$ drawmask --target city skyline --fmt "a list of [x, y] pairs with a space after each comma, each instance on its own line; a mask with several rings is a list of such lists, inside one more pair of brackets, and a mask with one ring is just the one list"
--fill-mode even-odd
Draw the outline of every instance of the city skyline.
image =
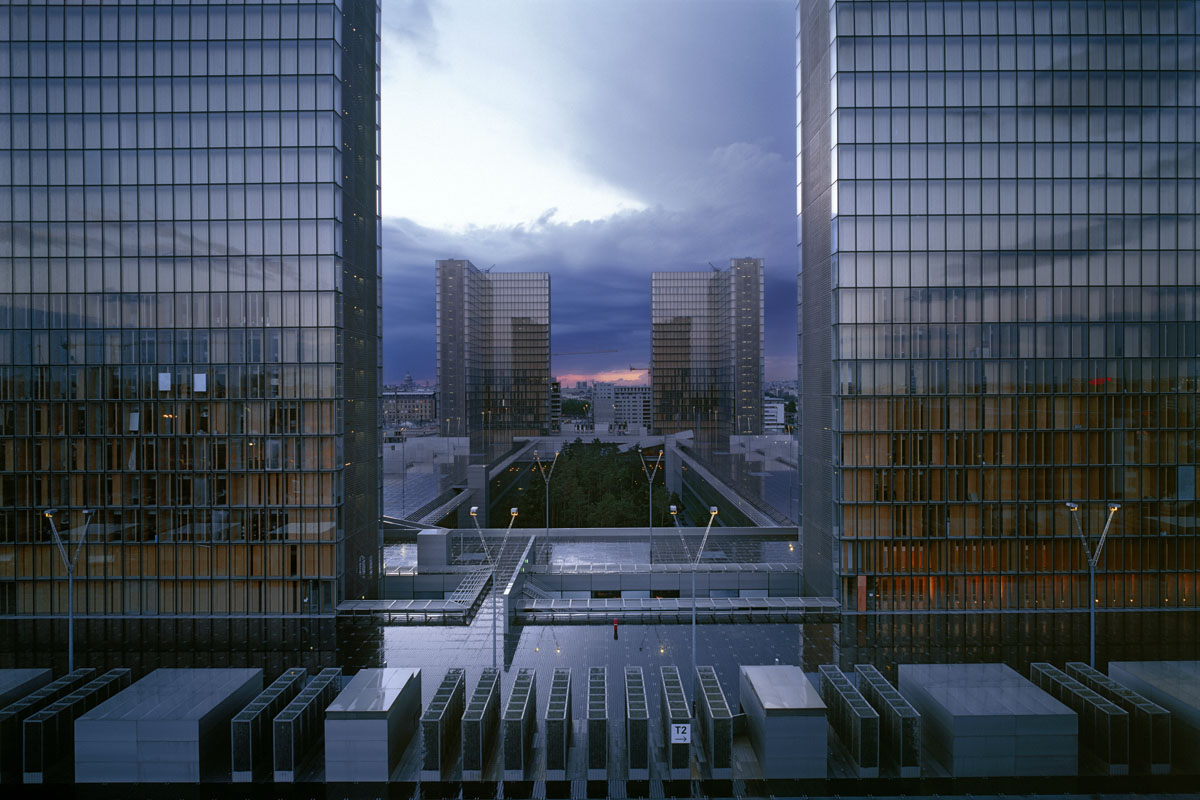
[[[1194, 798], [1200, 753], [1200, 0], [771, 0], [73, 0], [0, 3], [0, 776], [7, 796], [217, 796], [772, 797], [857, 794]], [[418, 360], [435, 355], [435, 388]]]
[[616, 349], [617, 353], [554, 357], [551, 373], [568, 380], [628, 378], [628, 365], [648, 366], [650, 336], [648, 282], [652, 271], [705, 270], [709, 261], [721, 267], [733, 253], [753, 254], [766, 260], [766, 379], [795, 378], [794, 168], [793, 7], [787, 2], [585, 2], [385, 3], [383, 45], [384, 380], [397, 383], [407, 370], [419, 381], [434, 377], [434, 287], [427, 266], [437, 259], [468, 258], [482, 270], [550, 272], [555, 353]]

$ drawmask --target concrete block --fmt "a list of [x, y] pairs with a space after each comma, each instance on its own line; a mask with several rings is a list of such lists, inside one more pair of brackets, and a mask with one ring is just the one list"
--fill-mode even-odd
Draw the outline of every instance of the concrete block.
[[[257, 669], [158, 669], [75, 719], [76, 782], [105, 781], [104, 775], [120, 773], [138, 780], [197, 782], [203, 773], [218, 777], [230, 775], [229, 733], [232, 716], [262, 689], [262, 671]], [[113, 766], [113, 770], [96, 770], [92, 766], [100, 759]]]
[[1062, 760], [1076, 758], [1078, 749], [1078, 719], [1076, 713], [1003, 664], [909, 664], [899, 666], [900, 692], [922, 716], [926, 749], [956, 775], [1003, 776], [1058, 774]]
[[[788, 778], [827, 777], [826, 757], [828, 741], [827, 709], [818, 692], [798, 666], [742, 666], [739, 674], [741, 707], [745, 714], [747, 730], [759, 762], [766, 778]], [[797, 758], [796, 752], [818, 754], [811, 759]]]

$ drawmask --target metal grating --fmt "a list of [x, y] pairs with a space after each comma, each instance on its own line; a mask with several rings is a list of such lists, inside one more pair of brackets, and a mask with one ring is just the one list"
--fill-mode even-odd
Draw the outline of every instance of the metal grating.
[[1117, 705], [1050, 664], [1042, 662], [1030, 664], [1030, 678], [1037, 686], [1074, 711], [1079, 719], [1079, 740], [1107, 765], [1110, 774], [1129, 774], [1129, 714]]
[[697, 685], [699, 689], [697, 722], [708, 763], [714, 778], [731, 778], [733, 748], [732, 713], [713, 666], [699, 666], [696, 670]]
[[92, 668], [80, 668], [42, 686], [28, 695], [15, 701], [0, 711], [0, 781], [11, 782], [19, 780], [21, 771], [22, 723], [26, 718], [79, 688], [94, 677], [96, 670]]
[[1130, 753], [1131, 767], [1136, 770], [1156, 774], [1167, 774], [1170, 770], [1172, 747], [1172, 724], [1170, 712], [1150, 700], [1120, 684], [1111, 678], [1081, 662], [1066, 662], [1067, 674], [1116, 704], [1130, 714]]
[[427, 776], [433, 779], [440, 779], [441, 772], [445, 769], [459, 740], [461, 720], [465, 703], [465, 670], [461, 668], [449, 668], [421, 718], [424, 744], [423, 757], [423, 770], [437, 774], [437, 778]]
[[644, 780], [649, 778], [649, 715], [648, 700], [643, 671], [640, 666], [625, 666], [626, 720], [625, 740], [630, 779]]
[[480, 678], [463, 713], [461, 729], [462, 743], [463, 780], [480, 780], [494, 746], [499, 731], [500, 671], [494, 667], [482, 670]]
[[524, 777], [532, 750], [533, 739], [536, 731], [536, 672], [530, 668], [523, 668], [518, 671], [503, 714], [504, 728], [504, 755], [506, 779], [518, 780]]
[[74, 720], [92, 708], [131, 685], [132, 681], [130, 669], [121, 668], [112, 670], [89, 682], [24, 719], [22, 727], [23, 777], [25, 783], [42, 783], [59, 758], [67, 763], [70, 774], [61, 776], [65, 783], [73, 779]]
[[561, 667], [554, 670], [545, 717], [546, 749], [546, 766], [549, 777], [564, 778], [572, 736], [572, 724], [571, 669]]
[[272, 743], [274, 754], [274, 781], [279, 782], [293, 782], [304, 757], [323, 737], [324, 711], [340, 691], [341, 673], [340, 668], [326, 668], [315, 677], [274, 717]]
[[689, 745], [680, 743], [672, 744], [669, 733], [674, 725], [691, 724], [691, 716], [688, 703], [678, 668], [674, 666], [665, 666], [660, 669], [662, 687], [660, 698], [660, 710], [665, 741], [668, 775], [664, 776], [673, 779], [689, 778], [689, 764], [690, 758]]
[[829, 720], [842, 742], [848, 749], [861, 777], [878, 777], [879, 763], [880, 716], [842, 671], [834, 665], [823, 665], [819, 667], [820, 679], [820, 694], [829, 711]]
[[481, 567], [468, 573], [447, 599], [451, 602], [466, 607], [472, 607], [481, 593], [488, 584], [492, 576], [492, 571], [490, 567]]
[[858, 680], [858, 687], [865, 700], [880, 714], [880, 737], [881, 753], [885, 754], [890, 764], [899, 770], [901, 777], [918, 777], [920, 773], [921, 743], [921, 716], [906, 698], [872, 665], [856, 665], [855, 670]]
[[230, 739], [232, 766], [232, 777], [235, 782], [249, 782], [268, 768], [273, 761], [271, 742], [274, 718], [302, 689], [307, 679], [307, 670], [303, 668], [288, 668], [249, 704], [235, 715], [230, 723]]
[[600, 779], [607, 777], [608, 754], [607, 742], [607, 671], [605, 667], [594, 666], [589, 668], [587, 719], [588, 743], [588, 760], [589, 778]]

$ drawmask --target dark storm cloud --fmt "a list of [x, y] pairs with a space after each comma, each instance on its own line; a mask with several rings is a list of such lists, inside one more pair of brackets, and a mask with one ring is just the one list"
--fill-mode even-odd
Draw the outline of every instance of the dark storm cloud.
[[553, 369], [560, 374], [620, 369], [631, 363], [645, 365], [649, 354], [649, 298], [651, 273], [656, 270], [707, 269], [707, 262], [723, 268], [733, 256], [761, 256], [767, 260], [767, 353], [794, 361], [795, 301], [794, 216], [777, 211], [792, 197], [791, 187], [762, 188], [772, 173], [788, 173], [787, 165], [778, 157], [749, 146], [716, 154], [713, 174], [724, 178], [703, 184], [711, 188], [707, 197], [697, 191], [697, 205], [681, 211], [658, 207], [638, 212], [626, 212], [601, 221], [471, 229], [461, 234], [426, 229], [407, 220], [388, 220], [384, 230], [385, 373], [392, 375], [408, 370], [421, 377], [433, 374], [433, 262], [439, 258], [470, 258], [480, 269], [495, 264], [495, 271], [545, 271], [551, 274], [552, 337], [555, 352], [614, 349], [619, 353], [555, 358]]
[[[551, 368], [558, 374], [619, 370], [649, 362], [650, 272], [727, 266], [731, 257], [765, 257], [768, 378], [795, 376], [795, 231], [794, 98], [792, 12], [787, 3], [638, 2], [545, 4], [544, 30], [528, 30], [529, 36], [553, 36], [563, 62], [543, 65], [543, 73], [571, 83], [570, 101], [555, 121], [568, 149], [595, 175], [641, 199], [648, 208], [589, 222], [556, 223], [552, 207], [527, 224], [450, 232], [426, 228], [406, 219], [387, 219], [384, 228], [384, 380], [396, 380], [409, 370], [417, 378], [434, 377], [434, 261], [439, 258], [468, 258], [482, 269], [496, 263], [495, 271], [548, 271], [551, 276], [552, 335], [554, 352], [616, 349], [614, 354], [555, 357]], [[384, 186], [384, 192], [405, 191], [402, 186]]]

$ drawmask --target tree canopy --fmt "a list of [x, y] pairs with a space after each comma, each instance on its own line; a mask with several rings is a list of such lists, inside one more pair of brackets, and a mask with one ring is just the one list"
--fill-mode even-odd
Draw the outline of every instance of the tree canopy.
[[590, 404], [585, 400], [574, 398], [564, 398], [561, 403], [562, 415], [567, 418], [586, 418], [588, 415]]
[[[636, 527], [647, 525], [649, 486], [637, 450], [621, 452], [616, 444], [595, 440], [587, 444], [578, 439], [561, 452], [550, 483], [550, 525], [557, 527]], [[522, 500], [522, 508], [515, 527], [545, 527], [545, 483], [535, 465]], [[655, 471], [653, 463], [659, 452], [646, 451], [646, 465], [654, 474], [654, 524], [659, 527], [672, 525], [668, 506], [673, 502], [678, 503], [678, 498], [669, 497], [664, 484], [665, 461]], [[548, 475], [550, 466], [549, 459], [542, 459]]]

